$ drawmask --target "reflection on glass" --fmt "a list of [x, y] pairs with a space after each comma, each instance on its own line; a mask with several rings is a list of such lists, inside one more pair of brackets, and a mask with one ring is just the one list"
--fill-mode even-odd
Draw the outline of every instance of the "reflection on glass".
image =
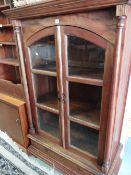
[[46, 37], [38, 41], [30, 47], [30, 52], [32, 68], [37, 69], [52, 71], [56, 71], [56, 67], [55, 54], [55, 40], [53, 35]]
[[70, 133], [71, 145], [72, 145], [78, 148], [91, 154], [95, 156], [97, 156], [98, 148], [98, 131], [95, 130], [81, 125], [73, 122], [71, 122], [70, 127]]
[[40, 129], [57, 138], [59, 138], [59, 117], [55, 114], [50, 113], [42, 110], [40, 109], [38, 109], [39, 123], [39, 125]]
[[104, 68], [105, 50], [94, 44], [86, 40], [82, 39], [78, 37], [72, 36], [68, 36], [68, 61], [69, 75], [74, 76], [74, 75], [87, 78], [93, 78], [102, 79], [103, 77]]

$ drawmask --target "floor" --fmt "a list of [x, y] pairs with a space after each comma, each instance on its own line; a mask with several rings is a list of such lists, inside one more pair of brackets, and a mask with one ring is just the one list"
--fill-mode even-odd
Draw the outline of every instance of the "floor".
[[124, 150], [123, 159], [121, 167], [118, 175], [131, 175], [131, 137], [128, 137], [126, 141], [125, 147]]

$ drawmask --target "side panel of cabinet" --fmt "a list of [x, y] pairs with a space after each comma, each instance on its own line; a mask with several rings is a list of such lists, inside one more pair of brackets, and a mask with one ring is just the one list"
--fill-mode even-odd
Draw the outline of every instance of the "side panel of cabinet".
[[123, 52], [121, 53], [122, 57], [121, 62], [121, 67], [119, 81], [118, 94], [116, 106], [116, 116], [114, 126], [114, 132], [112, 146], [112, 152], [113, 154], [112, 159], [113, 159], [117, 151], [118, 147], [120, 143], [120, 139], [122, 127], [124, 115], [126, 103], [127, 94], [128, 90], [129, 79], [131, 74], [131, 54], [130, 39], [131, 21], [131, 11], [127, 6], [128, 14], [124, 28], [125, 28], [125, 37], [122, 44], [123, 44]]
[[27, 145], [28, 147], [29, 141], [27, 137], [28, 130], [27, 119], [26, 113], [25, 102], [13, 98], [2, 94], [0, 94], [0, 111], [2, 111], [1, 115], [0, 116], [0, 129], [3, 131], [7, 132], [9, 135], [11, 137], [19, 144], [25, 147], [26, 149]]

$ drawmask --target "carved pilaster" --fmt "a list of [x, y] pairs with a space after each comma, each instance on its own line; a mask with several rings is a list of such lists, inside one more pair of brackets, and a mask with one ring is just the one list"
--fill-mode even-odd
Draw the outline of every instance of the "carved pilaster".
[[102, 168], [102, 171], [106, 174], [108, 172], [112, 162], [113, 156], [112, 158], [113, 145], [114, 127], [114, 123], [116, 115], [117, 97], [119, 85], [120, 73], [121, 68], [121, 64], [123, 52], [125, 32], [126, 21], [127, 17], [125, 16], [118, 16], [117, 19], [118, 19], [117, 26], [116, 37], [116, 41], [115, 46], [116, 46], [114, 50], [114, 65], [112, 85], [112, 94], [110, 106], [110, 111], [108, 124], [107, 131], [106, 140], [105, 153], [104, 160]]
[[[35, 134], [34, 124], [33, 123], [31, 111], [30, 106], [29, 96], [27, 84], [25, 67], [24, 59], [23, 48], [21, 37], [21, 28], [20, 26], [16, 26], [14, 27], [14, 31], [16, 38], [17, 46], [18, 52], [17, 50], [19, 59], [20, 62], [21, 70], [22, 79], [22, 83], [24, 87], [25, 95], [27, 110], [28, 115], [29, 129], [30, 134]], [[18, 23], [17, 24], [16, 20], [14, 24], [17, 25]]]

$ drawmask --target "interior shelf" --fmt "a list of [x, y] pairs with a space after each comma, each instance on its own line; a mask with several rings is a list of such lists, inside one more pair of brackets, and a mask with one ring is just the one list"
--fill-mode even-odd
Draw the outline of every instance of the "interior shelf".
[[42, 64], [33, 66], [33, 69], [42, 70], [47, 71], [56, 72], [56, 67], [55, 63], [51, 64], [44, 64], [46, 65]]
[[58, 100], [57, 97], [56, 97], [52, 95], [45, 95], [47, 96], [42, 96], [37, 99], [37, 101], [36, 106], [47, 111], [57, 114], [59, 114], [58, 104]]
[[45, 75], [52, 76], [56, 77], [57, 75], [57, 73], [55, 72], [53, 72], [45, 70], [35, 69], [31, 69], [32, 73], [37, 74]]
[[87, 126], [94, 129], [99, 130], [100, 126], [100, 120], [101, 102], [102, 89], [100, 86], [96, 86], [92, 85], [73, 82], [69, 82], [69, 116], [70, 120], [85, 126]]
[[18, 59], [14, 58], [1, 58], [0, 60], [0, 64], [4, 64], [14, 66], [19, 66], [19, 62]]
[[14, 83], [11, 81], [6, 80], [4, 79], [0, 79], [0, 92], [8, 95], [11, 96], [15, 97], [19, 99], [24, 99], [25, 94], [24, 96], [24, 90], [22, 84], [20, 82], [16, 83]]
[[0, 42], [0, 46], [4, 45], [8, 45], [15, 46], [17, 44], [14, 42]]
[[19, 71], [19, 67], [16, 67], [5, 64], [0, 64], [0, 71], [1, 69], [0, 79], [7, 80], [13, 82], [15, 84], [21, 83], [20, 72]]
[[94, 85], [99, 86], [103, 86], [103, 81], [104, 80], [95, 78], [87, 77], [81, 77], [77, 75], [78, 76], [68, 76], [67, 79], [68, 81], [73, 82], [81, 83], [86, 84]]
[[93, 128], [97, 130], [99, 130], [100, 126], [100, 114], [99, 109], [93, 109], [95, 108], [86, 102], [75, 101], [71, 101], [70, 104], [70, 120], [80, 124], [83, 125], [87, 126], [91, 128]]
[[86, 78], [98, 79], [102, 80], [103, 78], [103, 69], [91, 69], [90, 67], [90, 69], [87, 67], [82, 66], [84, 67], [72, 66], [70, 66], [69, 69], [69, 75], [74, 76]]

